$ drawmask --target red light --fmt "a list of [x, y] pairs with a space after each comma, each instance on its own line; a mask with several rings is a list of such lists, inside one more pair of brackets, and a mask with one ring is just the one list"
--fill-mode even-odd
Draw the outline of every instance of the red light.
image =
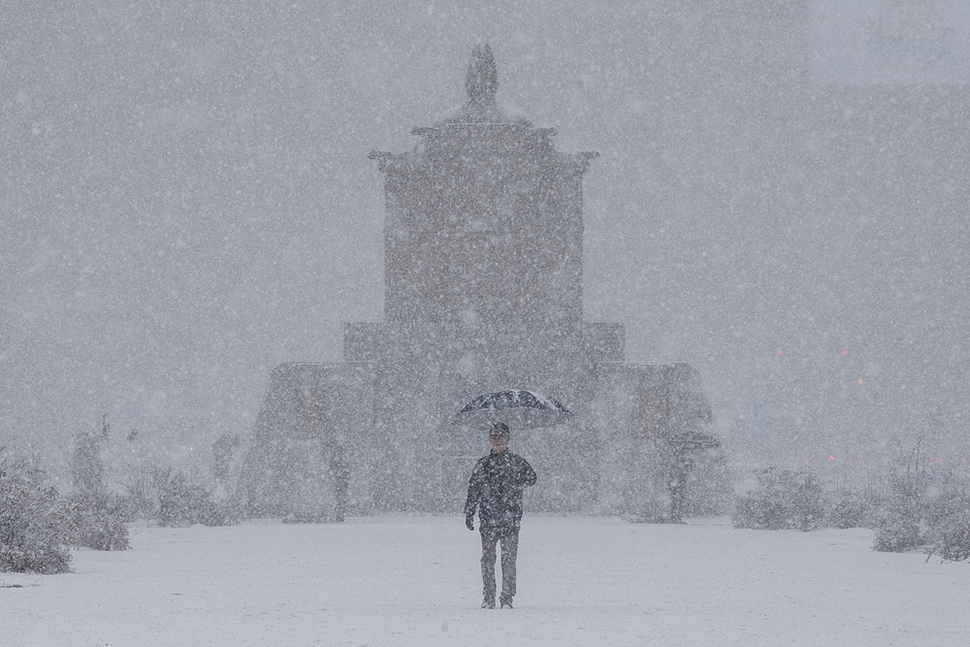
[[843, 357], [847, 357], [849, 354], [849, 353], [848, 349], [844, 349], [840, 352]]
[[836, 460], [834, 456], [832, 455], [830, 455], [829, 458], [831, 460]]
[[777, 352], [777, 356], [780, 357], [784, 355], [784, 351], [782, 349], [778, 349]]

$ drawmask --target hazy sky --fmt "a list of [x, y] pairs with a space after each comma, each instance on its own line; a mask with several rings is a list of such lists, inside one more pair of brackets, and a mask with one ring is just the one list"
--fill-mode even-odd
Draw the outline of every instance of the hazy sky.
[[[558, 149], [599, 151], [585, 182], [585, 319], [625, 323], [631, 361], [688, 361], [702, 373], [722, 434], [748, 434], [760, 408], [828, 438], [856, 434], [906, 443], [923, 433], [966, 447], [970, 353], [967, 325], [970, 110], [967, 15], [959, 3], [847, 2], [839, 15], [831, 2], [782, 3], [768, 11], [743, 1], [529, 3], [381, 2], [132, 3], [103, 1], [87, 3], [5, 3], [0, 31], [0, 439], [54, 439], [96, 424], [104, 412], [123, 430], [177, 418], [188, 434], [249, 433], [274, 364], [341, 359], [340, 321], [380, 321], [383, 307], [383, 178], [367, 155], [372, 148], [402, 153], [416, 143], [410, 131], [464, 101], [464, 72], [474, 43], [489, 41], [499, 68], [499, 99], [526, 112], [537, 126], [557, 128]], [[919, 31], [897, 7], [917, 12], [929, 4], [940, 17], [933, 31]], [[835, 33], [858, 39], [837, 52], [826, 46]]]

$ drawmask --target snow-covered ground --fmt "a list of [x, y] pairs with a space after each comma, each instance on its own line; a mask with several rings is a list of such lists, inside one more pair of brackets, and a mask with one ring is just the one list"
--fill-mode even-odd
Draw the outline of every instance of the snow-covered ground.
[[612, 518], [525, 518], [520, 540], [519, 587], [515, 610], [480, 610], [479, 535], [466, 530], [460, 517], [388, 517], [351, 520], [345, 524], [293, 525], [258, 520], [234, 527], [179, 529], [133, 526], [131, 551], [109, 553], [86, 550], [75, 552], [72, 574], [46, 576], [0, 573], [0, 644], [8, 646], [285, 645], [388, 646], [471, 645], [531, 645], [852, 646], [962, 647], [970, 642], [970, 563], [951, 564], [917, 554], [885, 554], [872, 551], [869, 530], [825, 530], [811, 533], [734, 530], [725, 518], [695, 520], [686, 525], [639, 525]]

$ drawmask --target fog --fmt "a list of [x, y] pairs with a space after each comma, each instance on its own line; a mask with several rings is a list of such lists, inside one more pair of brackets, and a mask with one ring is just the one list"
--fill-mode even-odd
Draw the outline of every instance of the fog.
[[930, 6], [941, 21], [922, 30], [886, 21], [893, 2], [792, 2], [770, 7], [744, 1], [515, 3], [395, 2], [369, 4], [248, 2], [225, 5], [174, 0], [154, 3], [6, 3], [0, 23], [0, 440], [45, 467], [63, 466], [72, 433], [98, 427], [104, 414], [122, 435], [137, 430], [163, 435], [174, 447], [207, 446], [223, 433], [250, 434], [273, 367], [282, 361], [335, 361], [341, 359], [341, 323], [383, 319], [383, 180], [368, 150], [406, 151], [416, 144], [411, 131], [464, 102], [464, 72], [474, 43], [489, 42], [499, 70], [499, 100], [523, 110], [537, 126], [557, 128], [557, 150], [600, 152], [584, 179], [584, 319], [626, 325], [626, 356], [636, 362], [688, 362], [700, 372], [714, 411], [714, 430], [740, 452], [753, 438], [817, 449], [810, 460], [869, 460], [911, 448], [918, 438], [947, 460], [968, 458], [970, 335], [967, 324], [970, 171], [970, 12], [956, 1], [900, 3], [917, 12]]

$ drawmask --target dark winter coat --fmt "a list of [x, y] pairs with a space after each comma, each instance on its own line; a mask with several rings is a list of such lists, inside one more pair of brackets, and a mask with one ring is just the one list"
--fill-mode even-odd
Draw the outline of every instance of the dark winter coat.
[[479, 460], [475, 466], [469, 482], [468, 493], [464, 509], [466, 517], [474, 515], [477, 506], [481, 525], [485, 527], [493, 527], [519, 525], [522, 515], [522, 498], [524, 488], [535, 484], [537, 480], [536, 472], [525, 459], [508, 451], [492, 453]]

